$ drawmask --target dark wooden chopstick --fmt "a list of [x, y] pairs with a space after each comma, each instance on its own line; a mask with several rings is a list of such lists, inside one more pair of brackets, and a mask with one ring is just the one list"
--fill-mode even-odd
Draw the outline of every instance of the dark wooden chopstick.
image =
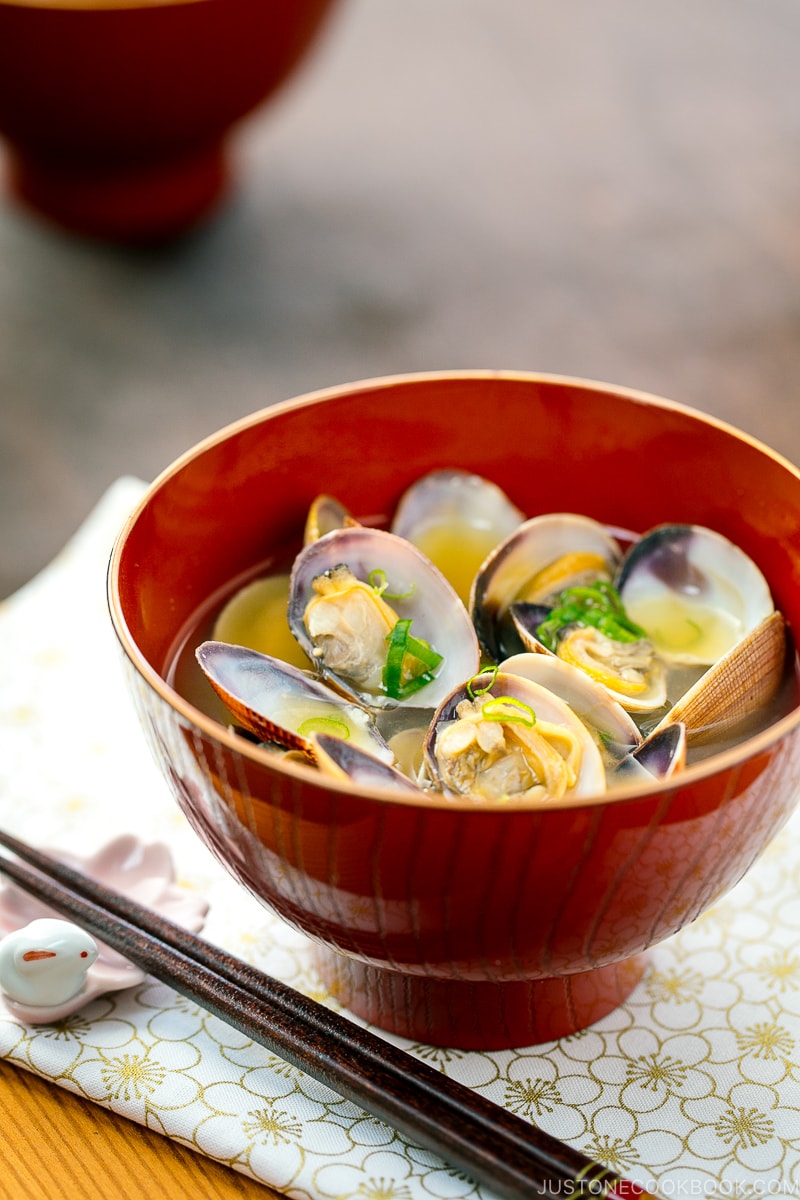
[[525, 1200], [566, 1183], [573, 1184], [572, 1195], [653, 1198], [651, 1194], [370, 1032], [124, 896], [0, 830], [0, 845], [18, 857], [0, 856], [0, 871], [23, 889], [74, 922], [149, 973], [271, 1051], [429, 1149], [508, 1200]]

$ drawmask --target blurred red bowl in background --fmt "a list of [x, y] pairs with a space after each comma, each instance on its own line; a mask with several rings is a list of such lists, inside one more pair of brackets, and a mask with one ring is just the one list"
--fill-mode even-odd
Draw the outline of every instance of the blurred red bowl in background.
[[79, 232], [127, 241], [164, 238], [185, 230], [211, 209], [225, 191], [229, 171], [225, 147], [231, 127], [274, 93], [310, 49], [334, 0], [93, 0], [0, 0], [0, 133], [7, 143], [9, 188], [17, 198], [62, 225]]

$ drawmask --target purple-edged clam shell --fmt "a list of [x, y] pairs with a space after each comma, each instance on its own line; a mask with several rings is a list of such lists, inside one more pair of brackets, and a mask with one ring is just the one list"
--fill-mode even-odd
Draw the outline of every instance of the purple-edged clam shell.
[[409, 778], [389, 764], [356, 746], [353, 742], [322, 733], [313, 735], [315, 761], [319, 769], [337, 778], [346, 779], [363, 786], [405, 793], [422, 794], [422, 790]]
[[247, 648], [208, 640], [196, 649], [196, 658], [207, 679], [238, 721], [261, 740], [304, 753], [313, 761], [311, 734], [325, 728], [342, 731], [349, 740], [391, 762], [393, 756], [367, 711], [361, 706], [349, 702], [324, 684], [283, 661]]
[[630, 618], [646, 629], [663, 660], [673, 663], [711, 665], [756, 627], [775, 609], [768, 583], [759, 568], [745, 552], [722, 535], [701, 525], [665, 524], [646, 532], [628, 551], [620, 565], [615, 583]]
[[[518, 599], [547, 604], [550, 589], [544, 588], [541, 594], [529, 594], [531, 582], [567, 556], [589, 554], [605, 563], [605, 574], [610, 580], [622, 555], [619, 544], [600, 523], [582, 515], [570, 513], [552, 513], [534, 517], [522, 524], [501, 543], [482, 565], [474, 581], [470, 601], [470, 611], [481, 644], [490, 657], [497, 659], [518, 649], [515, 634], [511, 646], [503, 639], [509, 606]], [[568, 570], [563, 577], [549, 580], [556, 591], [577, 581]]]
[[288, 616], [290, 628], [320, 674], [345, 694], [371, 707], [378, 708], [404, 703], [374, 690], [364, 692], [355, 682], [327, 668], [309, 635], [304, 618], [309, 601], [315, 596], [313, 580], [343, 564], [364, 584], [380, 577], [386, 581], [385, 599], [400, 619], [411, 619], [413, 636], [429, 643], [443, 657], [431, 682], [409, 699], [408, 703], [433, 709], [456, 686], [476, 673], [480, 660], [478, 641], [465, 607], [440, 571], [411, 543], [389, 532], [364, 526], [333, 531], [305, 547], [294, 561], [291, 578]]

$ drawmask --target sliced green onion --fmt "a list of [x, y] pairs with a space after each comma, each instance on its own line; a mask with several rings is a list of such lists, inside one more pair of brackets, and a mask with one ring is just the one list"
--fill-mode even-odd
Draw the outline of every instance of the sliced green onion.
[[429, 683], [433, 681], [434, 677], [431, 673], [426, 671], [415, 677], [400, 685], [396, 699], [404, 700], [419, 691]]
[[398, 593], [399, 592], [392, 592], [386, 591], [383, 593], [388, 599], [397, 600], [410, 599], [414, 594], [416, 585], [412, 582], [407, 591]]
[[487, 674], [487, 670], [481, 671], [467, 682], [466, 687], [469, 698], [474, 699], [490, 691], [496, 680], [499, 670], [499, 665], [493, 665], [487, 669], [491, 677], [490, 681], [486, 686], [479, 688], [474, 687], [475, 682], [483, 677]]
[[301, 736], [305, 737], [315, 733], [324, 733], [346, 740], [350, 739], [350, 729], [346, 722], [336, 717], [320, 717], [307, 718], [299, 727], [297, 732]]
[[604, 606], [607, 604], [607, 600], [600, 586], [600, 580], [595, 585], [575, 585], [563, 590], [560, 594], [561, 601], [568, 600], [589, 605], [592, 603], [599, 603]]
[[[402, 619], [397, 621], [387, 638], [388, 644], [387, 658], [383, 671], [383, 685], [387, 695], [394, 699], [403, 700], [414, 694], [433, 680], [433, 670], [443, 661], [443, 656], [433, 649], [428, 642], [410, 635], [411, 619]], [[404, 673], [411, 675], [407, 680], [403, 678]]]
[[647, 637], [646, 631], [632, 621], [627, 615], [617, 589], [606, 581], [599, 581], [593, 584], [570, 587], [561, 592], [545, 620], [537, 628], [537, 635], [544, 645], [553, 652], [557, 651], [558, 635], [568, 625], [590, 626], [596, 628], [612, 640], [620, 642], [632, 642]]
[[436, 668], [442, 661], [443, 656], [432, 648], [428, 642], [422, 639], [415, 638], [409, 634], [406, 640], [406, 653], [419, 660], [427, 669], [432, 670]]
[[368, 584], [380, 595], [382, 596], [388, 586], [388, 580], [385, 572], [381, 569], [373, 569], [368, 576]]
[[536, 715], [532, 707], [524, 702], [510, 696], [500, 696], [491, 698], [483, 704], [481, 714], [484, 719], [492, 721], [523, 724], [532, 728], [536, 723]]
[[383, 684], [387, 694], [393, 698], [398, 699], [401, 685], [403, 662], [406, 651], [406, 645], [411, 624], [411, 619], [402, 619], [397, 621], [388, 637], [388, 649], [387, 658], [383, 671]]
[[388, 579], [385, 571], [379, 567], [369, 572], [368, 579], [369, 585], [376, 591], [379, 596], [394, 600], [407, 599], [414, 595], [415, 585], [413, 582], [407, 591], [402, 593], [388, 592]]

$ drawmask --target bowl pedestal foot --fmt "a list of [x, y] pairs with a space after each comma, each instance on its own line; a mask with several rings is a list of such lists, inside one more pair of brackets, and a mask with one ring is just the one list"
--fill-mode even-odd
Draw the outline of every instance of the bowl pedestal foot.
[[642, 976], [647, 956], [642, 955], [577, 974], [525, 981], [492, 982], [434, 978], [423, 974], [408, 974], [375, 966], [320, 946], [314, 946], [315, 965], [328, 990], [344, 1006], [369, 1023], [416, 1042], [465, 1049], [486, 1050], [535, 1045], [570, 1035], [596, 1022], [623, 1003]]
[[124, 167], [106, 160], [82, 162], [76, 159], [21, 153], [9, 145], [6, 184], [9, 191], [19, 202], [66, 229], [88, 236], [130, 243], [144, 243], [165, 240], [189, 230], [216, 205], [227, 188], [229, 172], [223, 140], [215, 140], [177, 156], [144, 160]]

